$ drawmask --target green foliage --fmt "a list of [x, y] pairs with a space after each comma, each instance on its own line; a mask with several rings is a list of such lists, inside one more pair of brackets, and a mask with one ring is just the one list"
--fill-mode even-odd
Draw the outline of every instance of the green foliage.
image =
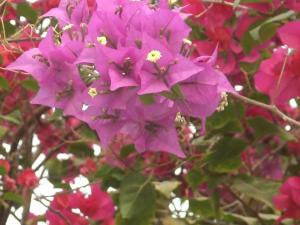
[[6, 174], [7, 172], [3, 166], [0, 166], [0, 175], [2, 175], [2, 176]]
[[0, 115], [0, 121], [1, 119], [17, 125], [20, 125], [21, 123], [21, 116], [20, 111], [16, 110], [6, 115]]
[[78, 143], [73, 143], [68, 146], [68, 152], [73, 154], [75, 156], [81, 158], [89, 157], [93, 157], [93, 150], [87, 143], [83, 142], [76, 142]]
[[18, 15], [21, 16], [25, 17], [30, 23], [35, 23], [37, 20], [38, 16], [38, 12], [32, 8], [30, 4], [25, 2], [23, 3], [19, 3], [17, 4], [17, 8], [16, 10]]
[[280, 184], [281, 183], [256, 177], [245, 176], [241, 176], [236, 178], [232, 186], [233, 189], [245, 195], [258, 201], [260, 201], [264, 203], [270, 207], [274, 207], [273, 206], [272, 198], [277, 194]]
[[39, 86], [37, 82], [37, 81], [32, 78], [28, 78], [26, 79], [22, 82], [22, 86], [27, 90], [31, 91], [36, 92], [39, 90]]
[[213, 205], [211, 199], [203, 197], [201, 198], [199, 198], [190, 200], [190, 208], [191, 212], [195, 213], [195, 214], [200, 216], [204, 218], [213, 218], [215, 214], [214, 211]]
[[167, 198], [170, 198], [171, 194], [175, 189], [179, 187], [181, 183], [179, 181], [173, 180], [175, 181], [167, 181], [157, 182], [153, 182], [154, 185], [156, 190], [162, 194]]
[[155, 189], [153, 185], [150, 181], [151, 180], [139, 174], [135, 173], [131, 173], [126, 176], [122, 182], [120, 189], [120, 211], [123, 219], [135, 219], [142, 218], [146, 220], [150, 218], [154, 215], [155, 209], [155, 202], [156, 196]]
[[63, 183], [62, 182], [61, 177], [63, 177], [67, 175], [68, 169], [70, 165], [70, 162], [67, 160], [60, 161], [56, 159], [51, 159], [45, 165], [48, 171], [49, 176], [49, 180], [54, 186], [58, 188], [61, 187], [65, 187]]
[[242, 132], [243, 128], [241, 124], [241, 119], [243, 118], [245, 111], [244, 106], [240, 103], [238, 103], [230, 102], [228, 107], [226, 107], [223, 111], [219, 112], [215, 112], [212, 116], [208, 118], [207, 123], [207, 129], [219, 133]]
[[15, 204], [22, 205], [23, 203], [23, 199], [21, 195], [17, 193], [11, 192], [6, 192], [2, 197], [2, 199], [12, 202], [17, 203]]
[[292, 140], [294, 139], [293, 135], [292, 135], [281, 128], [275, 124], [270, 122], [265, 119], [261, 117], [256, 117], [248, 119], [248, 122], [251, 128], [253, 128], [255, 136], [258, 139], [262, 138], [266, 136], [278, 135], [280, 137], [284, 140]]
[[2, 88], [4, 90], [8, 91], [10, 88], [9, 84], [6, 78], [0, 76], [0, 88]]
[[0, 138], [4, 137], [7, 133], [9, 129], [8, 128], [4, 126], [0, 126]]
[[240, 155], [247, 145], [244, 140], [234, 138], [226, 137], [222, 139], [213, 147], [213, 148], [211, 153], [207, 155], [206, 160], [206, 161], [208, 165], [208, 169], [213, 172], [222, 173], [232, 172], [233, 171], [237, 169], [241, 166], [241, 159]]

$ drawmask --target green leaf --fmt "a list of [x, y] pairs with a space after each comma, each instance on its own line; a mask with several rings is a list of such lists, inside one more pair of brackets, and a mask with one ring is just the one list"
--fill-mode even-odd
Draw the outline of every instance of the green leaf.
[[290, 140], [294, 140], [294, 139], [293, 135], [287, 132], [275, 124], [272, 123], [261, 117], [256, 117], [248, 119], [248, 122], [251, 128], [254, 130], [256, 138], [258, 139], [266, 136], [279, 135], [282, 139], [287, 141]]
[[190, 187], [194, 189], [197, 189], [201, 183], [204, 179], [204, 175], [199, 171], [195, 169], [191, 169], [187, 174], [185, 178]]
[[259, 59], [258, 61], [249, 63], [247, 62], [243, 62], [241, 61], [240, 63], [240, 67], [242, 71], [243, 71], [247, 74], [255, 74], [259, 68], [260, 64], [260, 63]]
[[66, 168], [68, 168], [68, 165], [70, 162], [66, 160], [62, 161], [60, 161], [56, 159], [51, 159], [53, 160], [49, 160], [46, 164], [46, 168], [48, 169], [49, 179], [49, 181], [56, 187], [59, 185], [61, 185], [61, 178], [66, 175], [67, 175], [67, 171]]
[[[11, 24], [10, 23], [9, 21], [5, 21], [3, 25], [5, 26], [2, 26], [1, 24], [0, 29], [1, 34], [5, 33], [5, 36], [8, 37], [12, 35], [16, 32], [16, 29], [17, 27]], [[4, 27], [4, 31], [3, 29]]]
[[145, 218], [141, 217], [139, 218], [125, 219], [121, 217], [123, 216], [119, 213], [118, 215], [117, 213], [115, 224], [118, 225], [150, 225], [154, 224], [152, 223], [150, 218]]
[[68, 150], [69, 153], [71, 153], [77, 157], [82, 158], [89, 157], [93, 157], [94, 153], [92, 149], [91, 149], [89, 145], [88, 145], [84, 142], [76, 142], [78, 143], [73, 143], [69, 145]]
[[9, 129], [7, 127], [1, 126], [0, 127], [0, 137], [1, 139], [4, 135], [5, 136]]
[[261, 117], [256, 117], [248, 119], [248, 122], [251, 128], [252, 127], [254, 129], [255, 135], [258, 139], [259, 138], [269, 135], [274, 135], [278, 133], [278, 127], [274, 124]]
[[155, 100], [153, 95], [151, 94], [145, 94], [147, 95], [143, 95], [139, 96], [140, 100], [144, 103], [143, 104], [147, 105], [151, 105], [151, 104], [155, 103]]
[[156, 190], [163, 194], [166, 198], [169, 198], [171, 194], [181, 183], [178, 181], [164, 181], [160, 182], [153, 182], [154, 185]]
[[253, 48], [259, 44], [259, 42], [254, 39], [250, 34], [249, 32], [250, 31], [246, 32], [245, 33], [241, 39], [241, 45], [243, 49], [243, 51], [247, 54], [249, 54], [252, 50]]
[[83, 139], [84, 138], [85, 138], [93, 140], [98, 141], [98, 137], [94, 130], [93, 130], [88, 126], [83, 124], [79, 130], [78, 132], [79, 132]]
[[7, 172], [5, 168], [6, 167], [0, 166], [0, 175], [2, 175], [2, 176], [6, 174]]
[[259, 31], [260, 42], [263, 43], [271, 39], [276, 33], [277, 29], [280, 25], [279, 23], [269, 23], [262, 25]]
[[124, 173], [121, 169], [112, 167], [109, 165], [103, 165], [96, 173], [95, 178], [101, 178], [102, 180], [102, 187], [105, 189], [112, 187], [118, 189], [119, 189], [121, 181], [122, 181], [124, 177]]
[[224, 213], [224, 220], [228, 222], [232, 222], [239, 223], [243, 222], [247, 224], [248, 225], [259, 225], [259, 222], [257, 218], [250, 217], [232, 213]]
[[232, 188], [237, 191], [249, 197], [262, 202], [272, 208], [273, 206], [272, 199], [277, 193], [281, 183], [270, 180], [266, 180], [261, 178], [248, 177], [247, 175], [247, 177], [243, 177], [237, 178], [235, 179], [233, 185], [232, 183]]
[[208, 198], [206, 198], [202, 197], [204, 198], [199, 198], [190, 200], [190, 208], [191, 212], [196, 213], [194, 214], [199, 215], [204, 218], [211, 218], [215, 216], [214, 211], [212, 203], [210, 199]]
[[8, 81], [6, 80], [7, 79], [1, 76], [0, 77], [0, 88], [2, 88], [4, 90], [8, 91], [10, 87]]
[[120, 156], [123, 160], [125, 158], [135, 151], [135, 146], [134, 144], [131, 144], [123, 146], [121, 150]]
[[212, 116], [208, 118], [207, 123], [207, 128], [210, 129], [215, 130], [219, 130], [223, 132], [227, 130], [223, 129], [226, 127], [228, 128], [230, 126], [226, 126], [230, 123], [235, 123], [233, 132], [242, 130], [241, 126], [240, 121], [243, 117], [245, 113], [245, 110], [243, 104], [239, 103], [234, 103], [230, 102], [229, 104], [223, 111], [219, 112], [215, 112]]
[[224, 137], [226, 138], [221, 139], [213, 148], [211, 153], [206, 156], [206, 162], [208, 163], [208, 167], [210, 171], [220, 173], [224, 173], [233, 171], [239, 168], [241, 164], [241, 155], [240, 157], [241, 152], [245, 149], [247, 145], [243, 140], [228, 137]]
[[37, 21], [38, 15], [37, 10], [34, 10], [30, 5], [30, 4], [23, 2], [25, 3], [19, 3], [18, 2], [16, 11], [19, 16], [23, 16], [24, 17], [31, 23], [35, 23]]
[[182, 93], [179, 85], [176, 85], [172, 87], [171, 90], [172, 91], [166, 91], [162, 93], [163, 96], [169, 99], [174, 100], [183, 100], [184, 98], [184, 97], [183, 93]]
[[270, 23], [279, 22], [287, 19], [296, 14], [295, 13], [295, 12], [291, 10], [285, 12], [270, 18], [269, 18], [263, 22], [259, 25], [254, 28], [249, 32], [251, 36], [254, 40], [259, 40], [261, 39], [260, 32], [263, 28], [265, 26]]
[[12, 112], [12, 113], [5, 115], [0, 115], [0, 119], [5, 120], [9, 122], [13, 123], [17, 125], [20, 125], [21, 123], [21, 115], [19, 111], [17, 110], [15, 111]]
[[215, 218], [218, 220], [220, 220], [221, 216], [220, 199], [221, 199], [219, 191], [216, 189], [214, 189], [211, 199], [212, 205], [213, 210]]
[[17, 203], [17, 204], [21, 205], [23, 204], [23, 200], [22, 196], [16, 193], [11, 192], [7, 192], [1, 197], [5, 200]]
[[186, 224], [183, 220], [177, 219], [170, 217], [166, 217], [162, 219], [162, 225], [186, 225]]
[[49, 122], [52, 122], [59, 119], [63, 116], [63, 110], [61, 109], [56, 108], [54, 112], [48, 119]]
[[150, 180], [139, 174], [132, 173], [126, 176], [122, 182], [120, 190], [120, 211], [124, 219], [139, 218], [143, 217], [148, 218], [154, 214], [155, 210], [155, 203], [156, 195], [154, 186], [150, 182]]
[[37, 81], [32, 78], [28, 78], [26, 79], [22, 82], [22, 86], [27, 90], [31, 91], [36, 92], [39, 90], [39, 86], [37, 82]]

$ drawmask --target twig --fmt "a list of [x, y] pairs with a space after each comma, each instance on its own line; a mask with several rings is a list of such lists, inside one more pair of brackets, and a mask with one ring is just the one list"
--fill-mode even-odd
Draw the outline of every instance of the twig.
[[236, 5], [232, 2], [224, 0], [201, 0], [204, 2], [213, 3], [222, 4], [233, 7], [238, 7], [238, 8], [246, 10], [250, 10], [251, 8], [248, 7], [243, 5], [237, 4], [239, 5], [235, 6]]
[[277, 153], [284, 147], [286, 143], [281, 143], [280, 145], [269, 154], [264, 155], [264, 157], [262, 157], [260, 161], [259, 161], [254, 165], [252, 169], [255, 170], [261, 165], [264, 161], [273, 156]]
[[10, 154], [14, 153], [17, 150], [18, 144], [20, 140], [27, 131], [29, 126], [34, 123], [34, 121], [38, 118], [44, 113], [48, 111], [50, 109], [47, 107], [40, 107], [33, 115], [28, 121], [27, 121], [16, 131], [14, 140], [11, 145]]
[[38, 42], [42, 40], [42, 38], [40, 37], [26, 37], [28, 38], [23, 38], [11, 39], [7, 39], [5, 40], [9, 43], [17, 43], [21, 42], [34, 41]]
[[300, 122], [288, 116], [280, 110], [274, 105], [270, 105], [254, 100], [241, 95], [235, 93], [231, 93], [232, 96], [248, 104], [255, 105], [259, 107], [263, 108], [277, 115], [283, 119], [285, 121], [293, 125], [300, 127]]
[[224, 185], [231, 195], [242, 204], [245, 208], [246, 209], [250, 212], [257, 218], [261, 225], [265, 225], [266, 224], [265, 222], [254, 209], [253, 209], [241, 198], [235, 193], [234, 192], [231, 188], [225, 185]]
[[[52, 208], [53, 207], [47, 206], [44, 202], [43, 204], [42, 200], [39, 200], [36, 198], [37, 201], [45, 207], [49, 209], [49, 211], [50, 211], [55, 214], [66, 222], [67, 225], [72, 225], [71, 221], [62, 214], [61, 212], [57, 210]], [[37, 196], [34, 192], [33, 194], [36, 196]]]

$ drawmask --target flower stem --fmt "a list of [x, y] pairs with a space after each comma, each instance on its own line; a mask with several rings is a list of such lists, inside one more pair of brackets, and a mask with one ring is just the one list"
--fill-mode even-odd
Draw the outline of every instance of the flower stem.
[[248, 104], [255, 105], [259, 107], [263, 108], [277, 115], [283, 119], [285, 121], [293, 125], [300, 127], [300, 122], [290, 117], [277, 108], [278, 107], [274, 105], [270, 105], [251, 99], [246, 97], [235, 93], [231, 93], [231, 94], [233, 97], [238, 99]]

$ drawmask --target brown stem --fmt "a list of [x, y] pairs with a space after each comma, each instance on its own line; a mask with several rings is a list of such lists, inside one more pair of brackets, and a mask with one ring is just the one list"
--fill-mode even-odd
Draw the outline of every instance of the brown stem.
[[41, 41], [43, 39], [40, 37], [28, 37], [24, 38], [8, 39], [5, 40], [9, 43], [17, 43], [30, 41], [37, 42]]
[[280, 117], [285, 121], [293, 125], [300, 127], [300, 122], [288, 116], [281, 111], [274, 105], [270, 105], [254, 100], [241, 95], [235, 93], [231, 93], [232, 96], [248, 104], [255, 105], [261, 108], [263, 108], [275, 114]]
[[33, 115], [29, 120], [28, 120], [16, 131], [14, 140], [13, 141], [11, 145], [10, 152], [10, 154], [14, 153], [17, 150], [18, 144], [20, 140], [24, 135], [28, 129], [36, 120], [38, 118], [44, 113], [48, 111], [48, 107], [40, 107]]

